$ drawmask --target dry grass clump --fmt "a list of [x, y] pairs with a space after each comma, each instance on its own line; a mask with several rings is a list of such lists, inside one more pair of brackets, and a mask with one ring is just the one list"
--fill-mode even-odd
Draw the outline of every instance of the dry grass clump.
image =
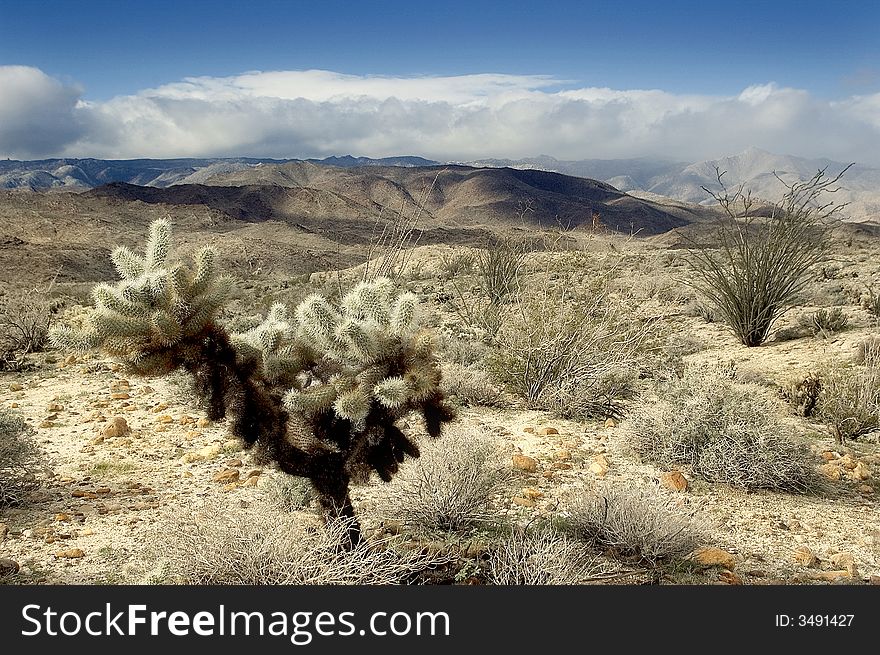
[[9, 290], [0, 297], [0, 370], [19, 370], [22, 365], [22, 356], [32, 352], [42, 352], [48, 343], [48, 333], [53, 314], [58, 310], [60, 304], [58, 300], [48, 298], [46, 290], [32, 289], [28, 290]]
[[536, 275], [518, 301], [504, 307], [499, 329], [493, 341], [493, 352], [487, 359], [487, 368], [499, 382], [524, 399], [528, 407], [552, 411], [564, 417], [579, 419], [622, 415], [624, 402], [634, 395], [644, 348], [656, 333], [657, 323], [639, 316], [627, 299], [611, 292], [613, 267], [601, 264], [593, 270], [585, 270], [586, 263], [567, 271], [563, 266], [576, 263], [575, 255], [559, 263], [551, 260], [544, 275]]
[[818, 419], [830, 427], [836, 439], [839, 443], [865, 435], [880, 428], [880, 360], [870, 352], [866, 364], [860, 367], [845, 365], [836, 365], [820, 374], [821, 385], [814, 414]]
[[0, 507], [16, 505], [21, 503], [29, 492], [38, 486], [37, 475], [45, 464], [44, 453], [38, 446], [35, 439], [35, 432], [19, 415], [0, 409]]
[[490, 508], [493, 497], [504, 489], [511, 477], [511, 471], [498, 442], [478, 429], [461, 425], [454, 425], [447, 428], [443, 438], [423, 445], [420, 458], [403, 465], [394, 481], [383, 489], [382, 509], [390, 515], [384, 518], [395, 519], [415, 532], [467, 532], [496, 519]]
[[570, 501], [563, 525], [578, 538], [621, 559], [651, 566], [671, 564], [682, 560], [704, 541], [703, 528], [700, 522], [683, 510], [674, 498], [653, 487], [625, 487], [620, 483], [607, 483], [599, 488], [585, 490]]
[[790, 428], [781, 421], [777, 404], [766, 395], [766, 390], [756, 385], [734, 383], [730, 377], [712, 366], [688, 367], [681, 379], [674, 379], [662, 386], [657, 402], [642, 402], [631, 411], [628, 430], [634, 449], [644, 459], [665, 468], [687, 465], [695, 475], [712, 482], [720, 482], [747, 489], [767, 489], [791, 492], [805, 492], [815, 487], [816, 475], [814, 459], [806, 447], [793, 442]]
[[302, 477], [283, 474], [268, 478], [265, 488], [269, 502], [283, 511], [294, 511], [307, 508], [316, 497], [315, 491], [309, 480]]
[[450, 563], [450, 555], [406, 549], [393, 538], [363, 540], [351, 548], [344, 548], [349, 528], [345, 520], [330, 521], [325, 527], [302, 522], [302, 517], [289, 516], [252, 505], [246, 510], [228, 503], [225, 507], [214, 507], [183, 517], [169, 518], [160, 543], [154, 544], [157, 566], [144, 577], [147, 584], [241, 585], [374, 585], [405, 584], [422, 573]]
[[503, 407], [508, 406], [503, 389], [497, 386], [491, 376], [484, 370], [472, 367], [465, 367], [454, 364], [447, 364], [442, 367], [443, 376], [440, 387], [446, 396], [458, 401], [461, 405], [470, 406]]
[[611, 567], [583, 544], [562, 534], [547, 530], [527, 530], [517, 528], [491, 551], [486, 581], [495, 585], [574, 585], [597, 580], [611, 572]]
[[820, 309], [814, 312], [801, 316], [799, 322], [800, 326], [808, 333], [818, 337], [827, 338], [846, 329], [849, 324], [849, 318], [840, 307], [834, 307], [830, 309]]

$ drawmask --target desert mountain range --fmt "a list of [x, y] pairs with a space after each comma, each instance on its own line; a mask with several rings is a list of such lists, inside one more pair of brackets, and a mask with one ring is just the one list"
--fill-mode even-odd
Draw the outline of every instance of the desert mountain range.
[[[304, 182], [342, 180], [348, 176], [341, 171], [368, 169], [363, 178], [378, 174], [407, 187], [419, 174], [390, 171], [394, 169], [428, 168], [450, 164], [417, 157], [393, 157], [381, 159], [345, 156], [306, 160], [279, 160], [248, 158], [221, 159], [119, 160], [82, 159], [58, 159], [34, 161], [0, 161], [0, 188], [42, 190], [84, 190], [116, 182], [159, 188], [198, 184], [217, 186], [225, 185], [276, 184], [286, 187], [302, 186]], [[714, 202], [702, 187], [717, 188], [715, 166], [726, 173], [724, 180], [730, 188], [743, 184], [758, 198], [777, 199], [784, 190], [776, 175], [788, 182], [808, 178], [821, 168], [834, 175], [849, 163], [774, 154], [755, 147], [736, 155], [693, 163], [644, 158], [611, 160], [595, 159], [564, 161], [546, 156], [517, 160], [495, 159], [452, 163], [450, 178], [460, 178], [465, 167], [544, 171], [602, 182], [632, 197], [669, 204], [666, 199], [709, 206]], [[856, 163], [845, 175], [835, 201], [847, 203], [848, 220], [880, 222], [880, 170]], [[516, 184], [509, 173], [501, 184]]]

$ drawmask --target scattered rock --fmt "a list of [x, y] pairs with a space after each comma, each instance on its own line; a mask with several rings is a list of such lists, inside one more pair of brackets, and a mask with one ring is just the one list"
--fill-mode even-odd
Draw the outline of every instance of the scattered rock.
[[869, 578], [869, 584], [874, 585], [880, 585], [880, 575], [871, 575]]
[[259, 479], [259, 477], [254, 476], [256, 477], [252, 477], [246, 478], [242, 484], [242, 486], [252, 487], [257, 486]]
[[76, 355], [70, 354], [60, 363], [59, 368], [63, 368], [77, 363], [78, 361]]
[[725, 550], [715, 547], [702, 547], [695, 550], [691, 556], [694, 561], [705, 566], [719, 566], [731, 570], [735, 569], [736, 561], [734, 556]]
[[874, 494], [875, 490], [872, 486], [865, 484], [861, 484], [863, 485], [859, 485], [858, 490], [861, 494], [870, 495]]
[[101, 434], [106, 438], [113, 438], [125, 436], [131, 433], [131, 430], [125, 418], [117, 416], [109, 420], [102, 430]]
[[589, 465], [589, 470], [596, 475], [601, 477], [607, 474], [609, 467], [605, 464], [600, 461], [594, 461]]
[[0, 558], [0, 577], [3, 577], [16, 574], [20, 571], [20, 565], [15, 561], [10, 559], [4, 558]]
[[571, 460], [572, 456], [570, 451], [566, 450], [560, 450], [554, 454], [554, 459], [561, 461], [566, 461]]
[[156, 421], [161, 424], [168, 424], [173, 422], [174, 421], [172, 417], [169, 415], [165, 414], [157, 417]]
[[830, 563], [839, 569], [845, 569], [848, 573], [850, 578], [854, 578], [858, 577], [858, 572], [852, 554], [844, 552], [832, 554], [829, 558]]
[[541, 498], [544, 496], [543, 492], [535, 488], [531, 487], [527, 487], [522, 490], [522, 496], [527, 499], [536, 500]]
[[55, 555], [56, 558], [66, 558], [71, 559], [84, 557], [84, 553], [82, 549], [78, 548], [74, 548], [68, 550], [56, 552]]
[[743, 579], [739, 575], [734, 572], [730, 570], [723, 570], [719, 575], [719, 579], [723, 582], [730, 585], [743, 585]]
[[8, 528], [7, 524], [3, 523], [0, 523], [0, 541], [4, 541], [8, 533]]
[[527, 472], [536, 472], [538, 467], [537, 459], [518, 453], [513, 455], [512, 462], [514, 468]]
[[612, 418], [608, 418], [604, 423], [604, 427], [609, 428], [614, 428], [617, 426], [617, 422]]
[[85, 498], [92, 499], [97, 498], [97, 494], [88, 491], [78, 490], [74, 490], [71, 495], [77, 498]]
[[513, 497], [512, 502], [517, 505], [529, 508], [535, 507], [536, 505], [535, 501], [527, 498], [519, 497]]
[[834, 460], [839, 458], [839, 454], [831, 451], [825, 451], [821, 453], [821, 457], [827, 462]]
[[558, 429], [554, 427], [543, 427], [538, 430], [538, 434], [542, 436], [556, 435], [560, 434], [559, 433]]
[[188, 415], [183, 414], [179, 417], [178, 421], [180, 425], [188, 425], [196, 422], [196, 419]]
[[818, 565], [818, 558], [810, 548], [806, 546], [801, 546], [794, 550], [792, 556], [794, 561], [804, 566], [811, 567]]
[[127, 392], [115, 392], [111, 394], [111, 399], [116, 400], [126, 400], [130, 399], [130, 394]]
[[212, 481], [226, 484], [238, 481], [240, 474], [238, 470], [234, 469], [223, 469], [212, 476]]
[[55, 515], [54, 520], [60, 522], [66, 522], [70, 520], [70, 516], [68, 514], [64, 513], [58, 513], [56, 514]]
[[48, 412], [59, 412], [64, 410], [64, 406], [55, 402], [51, 402], [47, 405], [46, 410]]
[[55, 426], [55, 423], [51, 420], [45, 420], [40, 423], [38, 427], [43, 428], [51, 428]]
[[198, 428], [205, 428], [210, 426], [211, 422], [210, 420], [205, 417], [199, 418], [196, 424]]
[[218, 444], [213, 444], [204, 447], [196, 452], [201, 457], [207, 460], [212, 459], [219, 455], [222, 450], [222, 446]]
[[536, 428], [533, 426], [527, 426], [523, 428], [523, 432], [529, 434], [533, 434], [536, 432]]
[[227, 467], [233, 467], [231, 468], [241, 467], [243, 464], [242, 460], [238, 458], [234, 458], [225, 463]]
[[811, 572], [806, 575], [808, 579], [834, 582], [841, 580], [849, 579], [852, 577], [848, 570], [834, 570], [832, 571]]
[[91, 446], [92, 445], [99, 445], [103, 443], [105, 439], [104, 435], [99, 435], [95, 437], [90, 441]]
[[688, 481], [682, 473], [678, 471], [672, 471], [661, 474], [660, 481], [663, 486], [671, 490], [679, 492], [687, 490], [688, 486]]
[[819, 470], [822, 475], [831, 480], [835, 481], [839, 481], [841, 478], [841, 469], [837, 465], [830, 463], [819, 466]]
[[866, 480], [871, 477], [872, 473], [868, 465], [863, 462], [859, 462], [852, 468], [852, 476], [857, 480]]
[[11, 383], [9, 386], [9, 390], [14, 392], [21, 391], [23, 390], [23, 386], [21, 384], [17, 383]]

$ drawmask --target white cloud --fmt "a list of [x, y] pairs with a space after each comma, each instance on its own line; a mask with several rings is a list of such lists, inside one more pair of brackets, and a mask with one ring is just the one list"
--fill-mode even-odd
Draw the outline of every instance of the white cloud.
[[107, 157], [249, 156], [304, 157], [343, 154], [382, 156], [413, 154], [442, 160], [549, 155], [562, 159], [656, 156], [679, 160], [698, 160], [732, 154], [754, 145], [779, 153], [859, 161], [880, 166], [880, 95], [852, 97], [833, 102], [812, 96], [806, 91], [765, 84], [751, 86], [732, 96], [686, 95], [654, 90], [619, 90], [604, 88], [576, 88], [553, 77], [492, 74], [409, 78], [347, 75], [326, 71], [251, 72], [226, 78], [192, 78], [99, 103], [77, 102], [80, 92], [31, 68], [0, 67], [0, 90], [13, 78], [21, 90], [11, 102], [7, 93], [0, 94], [0, 154], [16, 156], [57, 155]]
[[0, 155], [11, 157], [37, 157], [54, 154], [73, 143], [81, 136], [83, 129], [79, 122], [77, 104], [81, 91], [78, 87], [66, 85], [46, 75], [37, 68], [22, 66], [0, 66]]

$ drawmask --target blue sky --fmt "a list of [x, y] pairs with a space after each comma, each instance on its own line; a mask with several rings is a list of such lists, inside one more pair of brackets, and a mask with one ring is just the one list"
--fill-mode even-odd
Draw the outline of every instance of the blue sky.
[[[371, 148], [358, 154], [380, 156], [411, 143], [407, 154], [452, 158], [474, 156], [473, 137], [486, 136], [484, 156], [531, 156], [544, 153], [567, 158], [669, 154], [672, 158], [722, 155], [721, 150], [751, 145], [773, 149], [798, 143], [788, 128], [828, 133], [828, 140], [862, 140], [851, 155], [865, 159], [880, 137], [880, 2], [695, 2], [630, 0], [626, 2], [462, 2], [218, 1], [86, 2], [35, 0], [0, 0], [0, 68], [0, 118], [12, 124], [0, 130], [0, 154], [22, 157], [67, 154], [115, 156], [236, 155], [311, 156], [336, 153], [336, 148]], [[765, 110], [735, 127], [737, 138], [713, 139], [696, 130], [690, 139], [682, 124], [695, 113], [697, 128], [712, 132], [712, 125], [760, 106]], [[252, 138], [209, 138], [207, 129], [193, 136], [193, 126], [215, 117], [214, 128], [243, 133], [272, 116], [273, 127]], [[366, 123], [386, 137], [369, 139], [344, 120], [352, 111], [386, 118]], [[600, 130], [631, 129], [649, 125], [641, 140], [603, 139]], [[793, 154], [843, 156], [846, 148], [822, 141]], [[317, 69], [332, 76], [264, 78], [255, 87], [247, 72], [300, 74]], [[307, 133], [329, 102], [328, 118], [339, 121], [310, 140]], [[535, 139], [511, 138], [491, 125], [500, 121], [535, 133]], [[27, 142], [39, 119], [61, 121]], [[156, 142], [163, 128], [188, 138]], [[674, 153], [675, 138], [692, 143]], [[389, 88], [368, 81], [404, 81]], [[29, 102], [43, 103], [36, 117]], [[584, 140], [583, 148], [572, 147], [572, 138]], [[241, 109], [252, 100], [254, 113]], [[750, 142], [748, 124], [757, 126]]]

